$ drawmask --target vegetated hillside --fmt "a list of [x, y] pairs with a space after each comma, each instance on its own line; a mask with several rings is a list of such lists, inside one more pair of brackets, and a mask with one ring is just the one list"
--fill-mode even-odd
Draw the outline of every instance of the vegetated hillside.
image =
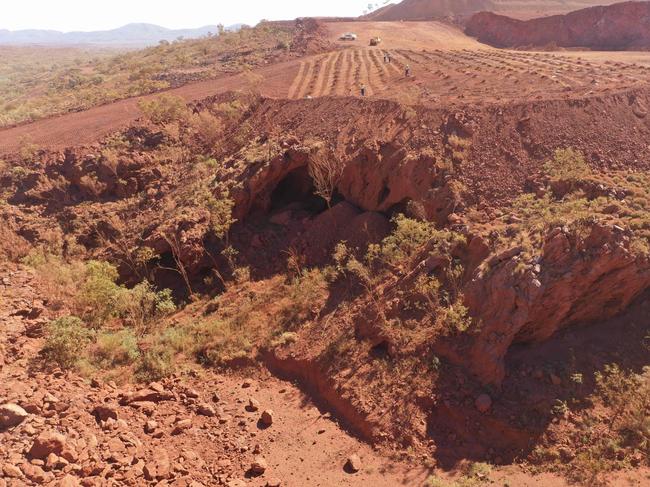
[[252, 28], [243, 28], [237, 32], [224, 32], [220, 35], [191, 40], [164, 42], [157, 46], [118, 54], [111, 57], [95, 56], [93, 52], [73, 58], [64, 55], [54, 64], [50, 58], [51, 48], [3, 48], [8, 50], [19, 49], [29, 53], [27, 59], [13, 54], [0, 68], [0, 125], [10, 125], [70, 111], [84, 110], [93, 106], [182, 85], [192, 81], [215, 78], [298, 56], [308, 51], [321, 48], [318, 22], [301, 21], [286, 23], [264, 23]]
[[[650, 324], [644, 292], [650, 288], [650, 158], [648, 112], [650, 93], [646, 88], [576, 100], [547, 100], [498, 106], [410, 107], [388, 100], [327, 97], [295, 100], [267, 99], [251, 95], [224, 94], [187, 105], [170, 95], [142, 103], [143, 120], [92, 145], [51, 152], [30, 146], [6, 157], [0, 172], [2, 186], [0, 256], [30, 266], [46, 285], [57, 317], [28, 332], [44, 339], [39, 364], [97, 377], [135, 377], [145, 381], [172, 376], [193, 360], [207, 367], [265, 366], [278, 375], [301, 381], [358, 435], [395, 453], [447, 468], [464, 459], [501, 465], [526, 460], [595, 486], [620, 468], [649, 466], [647, 349]], [[469, 477], [489, 476], [490, 467], [482, 464]], [[597, 336], [585, 325], [600, 322]], [[169, 317], [177, 305], [185, 312]]]
[[[35, 44], [42, 45], [82, 45], [86, 44], [108, 46], [112, 45], [138, 47], [143, 47], [156, 44], [162, 41], [172, 41], [182, 37], [188, 39], [201, 37], [219, 32], [220, 27], [212, 25], [191, 29], [168, 29], [154, 24], [138, 23], [133, 23], [112, 30], [79, 32], [63, 32], [48, 30], [39, 30], [35, 29], [14, 31], [0, 30], [0, 44], [13, 45]], [[238, 30], [239, 26], [232, 26], [225, 30]]]
[[598, 5], [607, 5], [615, 2], [611, 0], [523, 0], [516, 1], [510, 0], [403, 0], [401, 3], [384, 7], [363, 17], [369, 20], [385, 21], [404, 20], [425, 20], [437, 18], [456, 17], [463, 18], [475, 13], [483, 11], [499, 12], [521, 18], [529, 18], [546, 15], [564, 13], [587, 6]]
[[499, 47], [546, 46], [573, 47], [581, 47], [605, 50], [650, 49], [650, 2], [626, 2], [613, 5], [588, 8], [563, 15], [522, 21], [486, 12], [478, 13], [470, 19], [466, 27], [466, 33], [482, 42]]

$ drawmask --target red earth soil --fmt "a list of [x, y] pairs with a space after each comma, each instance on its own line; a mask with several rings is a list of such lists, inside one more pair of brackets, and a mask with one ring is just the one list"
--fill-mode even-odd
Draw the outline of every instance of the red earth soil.
[[482, 12], [475, 15], [467, 22], [466, 33], [482, 42], [498, 47], [519, 47], [538, 46], [581, 47], [605, 50], [621, 50], [644, 49], [650, 47], [650, 2], [627, 2], [608, 6], [592, 7], [567, 14], [523, 21], [489, 12]]

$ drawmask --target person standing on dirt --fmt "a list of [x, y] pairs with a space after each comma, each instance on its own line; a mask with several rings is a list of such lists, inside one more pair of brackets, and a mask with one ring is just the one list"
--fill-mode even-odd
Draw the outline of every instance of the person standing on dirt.
[[362, 84], [360, 89], [360, 93], [362, 97], [365, 97], [366, 95], [366, 88], [365, 84]]
[[405, 75], [406, 77], [410, 77], [411, 71], [410, 65], [406, 65], [405, 70]]

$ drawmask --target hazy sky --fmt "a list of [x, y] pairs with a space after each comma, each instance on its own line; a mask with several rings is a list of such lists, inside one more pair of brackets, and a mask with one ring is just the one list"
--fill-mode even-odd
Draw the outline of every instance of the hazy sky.
[[[326, 0], [316, 2], [312, 0], [295, 1], [289, 0], [184, 0], [177, 1], [159, 0], [25, 0], [12, 1], [7, 0], [0, 15], [0, 29], [16, 30], [29, 28], [63, 30], [98, 30], [109, 29], [133, 22], [144, 22], [156, 24], [171, 28], [194, 27], [220, 23], [227, 25], [241, 22], [253, 25], [260, 20], [292, 19], [301, 16], [333, 15], [344, 16], [360, 15], [367, 6], [370, 0]], [[384, 0], [371, 0], [375, 2]]]

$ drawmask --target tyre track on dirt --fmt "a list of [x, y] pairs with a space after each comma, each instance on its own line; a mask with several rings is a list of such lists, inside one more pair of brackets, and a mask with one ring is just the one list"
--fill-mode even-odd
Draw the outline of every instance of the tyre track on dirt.
[[297, 74], [288, 92], [287, 97], [291, 99], [295, 98], [298, 91], [302, 84], [305, 74], [305, 65], [310, 61], [301, 61], [299, 69]]
[[[400, 90], [425, 93], [420, 102], [437, 104], [458, 101], [462, 102], [515, 100], [528, 101], [549, 98], [569, 99], [617, 90], [649, 87], [650, 62], [640, 54], [636, 54], [642, 65], [625, 61], [629, 57], [588, 60], [569, 53], [561, 55], [490, 50], [428, 49], [425, 53], [422, 48], [414, 50], [396, 43], [381, 50], [358, 45], [258, 68], [254, 71], [264, 80], [259, 86], [251, 86], [252, 81], [243, 75], [230, 75], [194, 83], [150, 95], [127, 99], [81, 111], [65, 114], [10, 128], [0, 129], [0, 154], [19, 151], [23, 138], [41, 148], [57, 149], [93, 143], [112, 132], [126, 128], [143, 115], [138, 106], [140, 100], [152, 100], [164, 93], [177, 96], [189, 102], [230, 91], [238, 91], [250, 87], [265, 97], [298, 99], [308, 96], [358, 96], [361, 84], [366, 84], [366, 95], [401, 100]], [[411, 64], [418, 83], [406, 83], [404, 67]], [[382, 54], [391, 54], [391, 63], [383, 63]]]
[[403, 74], [403, 70], [402, 70], [397, 66], [400, 65], [400, 63], [403, 67], [403, 65], [399, 60], [397, 57], [396, 53], [392, 51], [383, 51], [390, 56], [391, 62], [388, 63], [388, 69], [394, 71], [395, 75], [401, 75]]
[[323, 91], [325, 87], [325, 83], [329, 69], [331, 59], [332, 55], [329, 54], [322, 57], [319, 70], [312, 89], [310, 95], [313, 97], [319, 97], [323, 95]]
[[372, 54], [375, 52], [365, 48], [363, 52], [364, 56], [364, 64], [367, 68], [370, 84], [372, 86], [374, 94], [385, 91], [387, 87], [385, 80], [382, 76], [383, 73], [379, 64]]
[[385, 85], [390, 82], [391, 74], [384, 61], [384, 57], [383, 53], [380, 58], [380, 51], [374, 50], [371, 53], [372, 61], [376, 68], [379, 72], [379, 75]]
[[361, 68], [360, 64], [358, 60], [358, 54], [357, 50], [353, 50], [352, 53], [350, 62], [352, 67], [353, 76], [351, 80], [350, 87], [352, 93], [357, 94], [358, 90], [362, 83], [361, 78]]
[[341, 53], [342, 52], [338, 51], [332, 54], [329, 61], [329, 68], [326, 75], [324, 85], [322, 89], [321, 96], [329, 96], [334, 94], [334, 85], [339, 74], [338, 70], [340, 67], [340, 61]]
[[373, 96], [375, 91], [373, 87], [370, 79], [370, 75], [366, 59], [364, 54], [365, 50], [357, 50], [356, 53], [356, 61], [359, 65], [360, 71], [360, 85], [365, 85], [366, 89], [366, 96]]
[[309, 79], [305, 96], [314, 96], [315, 91], [317, 90], [319, 81], [323, 71], [323, 65], [327, 56], [319, 56], [315, 62], [313, 71], [310, 79]]
[[[176, 96], [190, 102], [229, 91], [237, 91], [247, 87], [250, 82], [245, 76], [238, 74], [189, 84], [178, 88], [143, 96], [130, 98], [99, 106], [83, 111], [69, 113], [42, 119], [31, 123], [8, 128], [0, 129], [0, 154], [15, 152], [21, 147], [21, 141], [25, 140], [42, 148], [60, 148], [93, 143], [110, 133], [127, 127], [143, 115], [138, 106], [141, 100], [151, 100], [165, 94]], [[257, 69], [255, 72], [264, 78], [265, 82], [260, 88], [261, 95], [271, 97], [286, 97], [289, 87], [299, 71], [300, 63], [297, 59]]]
[[315, 62], [316, 62], [314, 58], [310, 58], [307, 62], [306, 67], [299, 82], [299, 87], [296, 92], [294, 96], [296, 98], [303, 98], [306, 96], [308, 87], [313, 73]]
[[341, 91], [337, 94], [344, 96], [350, 95], [352, 93], [352, 89], [354, 81], [355, 72], [353, 58], [354, 54], [352, 50], [347, 50], [344, 62], [344, 67], [345, 73], [344, 78], [344, 83], [341, 88]]
[[338, 95], [342, 85], [343, 81], [342, 80], [344, 76], [343, 68], [346, 51], [339, 51], [334, 65], [332, 86], [329, 94], [334, 96]]

